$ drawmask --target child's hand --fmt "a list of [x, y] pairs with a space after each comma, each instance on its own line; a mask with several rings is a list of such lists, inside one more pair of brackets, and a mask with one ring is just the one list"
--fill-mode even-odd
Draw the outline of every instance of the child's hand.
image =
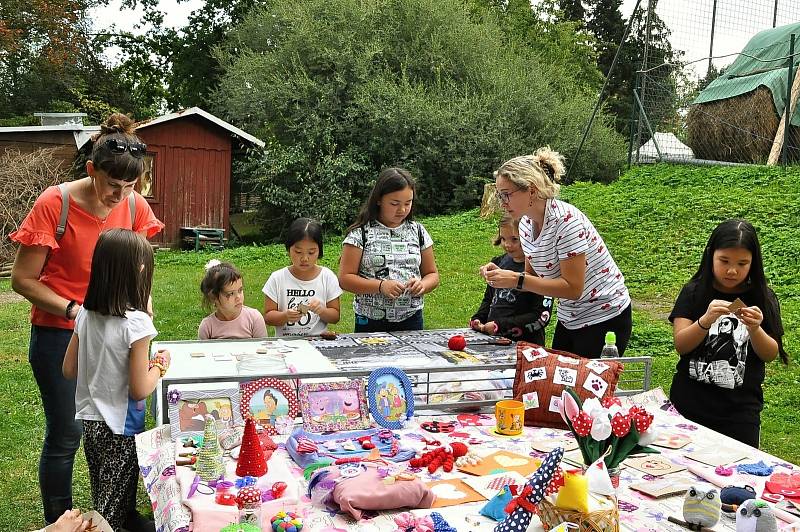
[[477, 331], [481, 332], [482, 330], [483, 325], [480, 320], [476, 319], [474, 319], [470, 321], [470, 328]]
[[87, 530], [89, 523], [88, 521], [84, 521], [80, 510], [76, 509], [66, 510], [55, 522], [44, 529], [48, 532], [81, 532]]
[[156, 356], [161, 356], [167, 368], [170, 366], [171, 360], [171, 355], [168, 349], [159, 349], [156, 354]]
[[421, 280], [417, 278], [410, 278], [405, 285], [405, 289], [410, 295], [415, 296], [419, 296], [423, 295], [424, 291], [424, 286]]
[[487, 273], [494, 270], [499, 269], [499, 267], [495, 264], [491, 262], [490, 262], [481, 267], [479, 271], [481, 276], [485, 279], [486, 279]]
[[754, 331], [760, 326], [763, 321], [763, 313], [756, 305], [739, 309], [737, 315], [745, 325], [750, 332]]
[[306, 305], [308, 306], [309, 311], [313, 312], [319, 315], [321, 313], [326, 309], [326, 305], [316, 298], [312, 298], [307, 301]]
[[286, 317], [286, 323], [295, 323], [299, 321], [302, 315], [296, 308], [291, 308], [285, 311]]
[[490, 321], [483, 325], [481, 331], [486, 334], [491, 335], [496, 335], [498, 331], [498, 326], [495, 321]]
[[730, 314], [728, 308], [731, 302], [715, 299], [710, 302], [705, 314], [698, 320], [702, 328], [706, 329], [711, 327], [713, 324], [719, 317]]
[[382, 281], [381, 288], [381, 293], [385, 296], [391, 299], [395, 299], [399, 297], [404, 293], [405, 289], [405, 284], [395, 280], [387, 280]]

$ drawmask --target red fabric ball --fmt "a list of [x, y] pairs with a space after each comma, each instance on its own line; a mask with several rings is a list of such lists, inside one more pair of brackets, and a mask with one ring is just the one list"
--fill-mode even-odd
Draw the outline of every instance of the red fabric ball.
[[468, 451], [467, 445], [461, 442], [453, 442], [449, 444], [453, 454], [454, 458], [458, 458], [466, 455]]
[[448, 341], [448, 348], [452, 350], [461, 351], [465, 348], [467, 343], [465, 338], [461, 335], [455, 335], [450, 337]]

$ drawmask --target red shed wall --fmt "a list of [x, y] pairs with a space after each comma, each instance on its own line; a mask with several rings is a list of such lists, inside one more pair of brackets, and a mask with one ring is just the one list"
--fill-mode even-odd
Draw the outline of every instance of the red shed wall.
[[175, 245], [179, 243], [180, 228], [202, 226], [224, 228], [227, 234], [229, 227], [230, 184], [231, 162], [231, 137], [227, 131], [203, 119], [190, 116], [139, 129], [137, 133], [148, 146], [148, 151], [155, 153], [155, 184], [154, 197], [149, 201], [155, 214], [165, 225], [164, 231], [153, 239], [163, 244]]

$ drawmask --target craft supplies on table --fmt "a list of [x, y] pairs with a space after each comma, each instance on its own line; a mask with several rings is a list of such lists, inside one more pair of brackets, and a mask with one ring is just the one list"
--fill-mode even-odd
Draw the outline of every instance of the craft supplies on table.
[[[457, 466], [450, 473], [439, 468], [430, 473], [426, 467], [405, 469], [431, 488], [439, 499], [435, 509], [458, 531], [492, 530], [497, 523], [479, 513], [491, 492], [488, 488], [508, 479], [520, 478], [517, 473], [495, 471], [505, 463], [513, 471], [524, 467], [524, 460], [540, 460], [547, 452], [533, 448], [548, 449], [546, 442], [558, 443], [570, 440], [563, 431], [547, 428], [525, 427], [522, 434], [512, 437], [491, 437], [491, 416], [487, 416], [487, 425], [480, 425], [480, 415], [417, 417], [412, 424], [392, 432], [400, 437], [400, 445], [421, 451], [456, 442], [468, 442], [469, 452], [483, 458], [502, 456], [484, 476], [471, 475]], [[720, 485], [753, 482], [760, 497], [766, 478], [735, 472], [731, 477], [717, 476], [712, 465], [704, 465], [685, 456], [713, 445], [735, 449], [747, 454], [747, 463], [763, 462], [777, 471], [794, 472], [799, 468], [763, 452], [745, 446], [684, 419], [673, 412], [662, 410], [651, 402], [650, 407], [656, 415], [654, 423], [664, 434], [681, 435], [686, 444], [678, 449], [662, 448], [662, 454], [647, 457], [661, 457], [687, 469], [657, 477], [623, 465], [616, 499], [620, 530], [627, 532], [650, 531], [685, 532], [683, 528], [668, 521], [669, 516], [682, 516], [684, 492], [658, 494], [658, 488], [669, 482], [684, 485], [696, 485], [703, 480]], [[340, 530], [357, 531], [396, 530], [395, 516], [405, 512], [421, 518], [431, 515], [431, 509], [399, 509], [395, 511], [365, 512], [359, 522], [347, 514], [313, 505], [305, 496], [307, 484], [302, 468], [293, 462], [282, 445], [286, 436], [272, 436], [279, 445], [269, 460], [267, 475], [256, 480], [258, 488], [270, 490], [277, 480], [286, 483], [285, 493], [280, 497], [263, 503], [261, 517], [264, 530], [271, 530], [265, 521], [281, 512], [293, 512], [302, 519], [304, 531]], [[186, 504], [195, 520], [195, 530], [217, 530], [239, 518], [237, 506], [216, 505], [206, 483], [196, 486], [196, 494], [188, 497], [197, 473], [185, 466], [177, 467], [177, 478], [180, 488], [175, 505]], [[735, 532], [735, 519], [724, 513], [714, 530], [718, 532]], [[420, 426], [434, 422], [453, 425], [453, 431], [430, 433]], [[235, 477], [235, 462], [226, 457], [226, 481], [246, 480]], [[538, 517], [534, 517], [529, 531], [545, 531]], [[662, 482], [653, 490], [653, 496], [646, 495], [647, 483]], [[474, 499], [473, 490], [480, 500], [459, 504], [455, 501]], [[788, 522], [779, 522], [779, 529], [790, 530]], [[572, 466], [562, 461], [562, 467], [568, 471]], [[183, 449], [179, 448], [172, 451], [176, 457]], [[735, 469], [736, 463], [725, 464]], [[401, 462], [398, 467], [408, 467]]]

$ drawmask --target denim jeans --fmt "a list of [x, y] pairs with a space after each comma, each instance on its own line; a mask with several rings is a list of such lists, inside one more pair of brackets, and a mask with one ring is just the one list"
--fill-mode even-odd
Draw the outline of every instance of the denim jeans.
[[72, 477], [75, 454], [79, 447], [82, 431], [81, 423], [75, 421], [75, 398], [76, 382], [65, 379], [62, 373], [62, 366], [66, 350], [72, 335], [72, 330], [37, 326], [32, 325], [29, 352], [29, 361], [40, 391], [46, 420], [44, 440], [39, 466], [39, 480], [45, 520], [49, 523], [54, 523], [64, 511], [73, 507], [72, 496]]
[[356, 314], [355, 319], [355, 333], [368, 332], [387, 332], [413, 330], [423, 330], [423, 316], [422, 309], [418, 311], [405, 320], [398, 322], [391, 322], [387, 320], [375, 320]]

